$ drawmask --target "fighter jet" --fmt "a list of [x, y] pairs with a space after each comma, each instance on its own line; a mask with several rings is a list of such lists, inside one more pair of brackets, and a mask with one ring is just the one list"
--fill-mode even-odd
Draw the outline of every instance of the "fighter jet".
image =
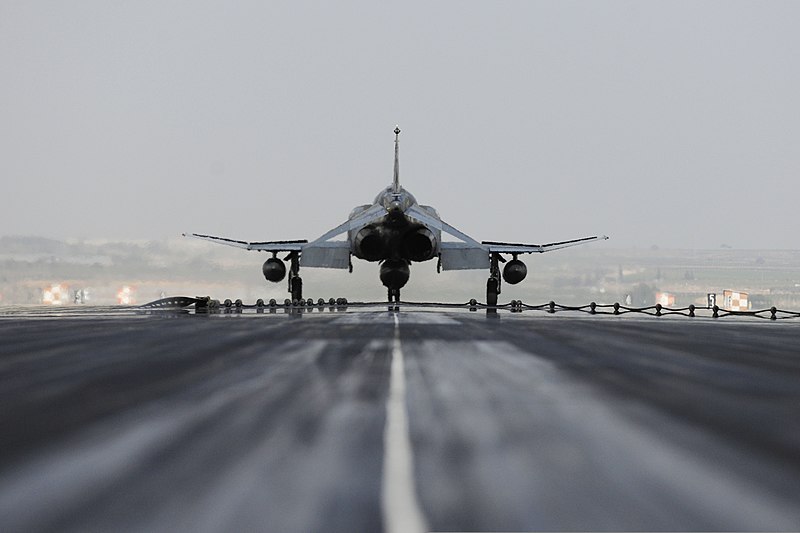
[[[303, 299], [300, 267], [347, 269], [353, 271], [352, 257], [380, 264], [380, 280], [387, 289], [389, 303], [400, 301], [400, 291], [409, 281], [411, 263], [437, 260], [437, 271], [481, 269], [488, 270], [489, 275], [486, 286], [486, 303], [491, 306], [497, 305], [498, 296], [501, 292], [501, 279], [510, 284], [520, 283], [527, 276], [527, 266], [517, 257], [522, 254], [542, 253], [609, 238], [605, 236], [594, 236], [545, 244], [520, 244], [492, 241], [479, 242], [442, 220], [433, 207], [418, 204], [414, 196], [400, 185], [399, 158], [399, 140], [400, 128], [396, 126], [393, 183], [379, 192], [373, 203], [356, 207], [345, 221], [313, 241], [301, 240], [250, 242], [194, 233], [184, 235], [249, 250], [267, 252], [273, 255], [263, 263], [262, 272], [267, 281], [278, 283], [286, 277], [288, 261], [288, 290], [294, 302]], [[442, 234], [449, 235], [450, 240], [442, 240]], [[501, 278], [500, 263], [505, 263]], [[277, 257], [283, 253], [288, 253], [284, 258]]]

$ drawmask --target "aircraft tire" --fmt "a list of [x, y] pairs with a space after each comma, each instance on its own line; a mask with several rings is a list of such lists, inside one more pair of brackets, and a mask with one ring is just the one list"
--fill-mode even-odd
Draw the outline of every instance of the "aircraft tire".
[[298, 301], [302, 299], [302, 277], [297, 276], [292, 279], [292, 290], [291, 288], [292, 300]]
[[487, 305], [492, 306], [496, 306], [498, 301], [498, 281], [494, 278], [489, 278], [487, 281], [487, 288], [486, 301]]

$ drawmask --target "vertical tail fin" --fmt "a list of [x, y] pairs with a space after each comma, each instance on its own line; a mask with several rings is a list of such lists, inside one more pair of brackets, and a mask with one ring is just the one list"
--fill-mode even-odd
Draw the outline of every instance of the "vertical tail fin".
[[394, 193], [400, 193], [399, 172], [399, 133], [401, 131], [397, 125], [394, 131], [396, 136], [395, 141], [395, 152], [394, 167], [393, 190]]

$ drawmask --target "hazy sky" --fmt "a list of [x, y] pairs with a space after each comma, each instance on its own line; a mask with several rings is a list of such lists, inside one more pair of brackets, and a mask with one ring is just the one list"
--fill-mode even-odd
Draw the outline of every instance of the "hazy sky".
[[606, 232], [613, 240], [606, 245], [717, 248], [723, 243], [739, 248], [799, 248], [797, 210], [800, 194], [800, 2], [499, 2], [371, 2], [35, 1], [0, 0], [0, 174], [3, 186], [0, 235], [38, 235], [60, 238], [161, 239], [187, 230], [250, 240], [316, 237], [345, 219], [353, 206], [369, 202], [391, 180], [394, 124], [401, 126], [401, 182], [422, 203], [436, 206], [443, 218], [478, 239], [539, 243]]

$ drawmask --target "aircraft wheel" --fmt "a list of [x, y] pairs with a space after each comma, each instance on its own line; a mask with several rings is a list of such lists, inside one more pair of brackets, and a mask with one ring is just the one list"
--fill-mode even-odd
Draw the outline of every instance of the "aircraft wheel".
[[298, 276], [292, 278], [292, 284], [291, 288], [292, 300], [302, 300], [302, 278]]
[[487, 305], [492, 306], [496, 306], [498, 301], [498, 280], [494, 278], [489, 278], [487, 281], [487, 293], [486, 297]]

